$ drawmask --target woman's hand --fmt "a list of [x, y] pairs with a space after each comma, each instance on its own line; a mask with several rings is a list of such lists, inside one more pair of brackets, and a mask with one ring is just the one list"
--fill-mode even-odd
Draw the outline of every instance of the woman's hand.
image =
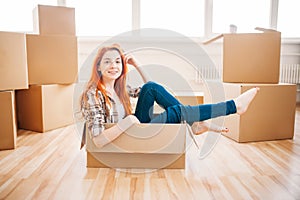
[[121, 120], [116, 124], [120, 130], [124, 131], [124, 132], [133, 125], [136, 124], [140, 124], [140, 122], [137, 118], [137, 117], [133, 115], [129, 115], [127, 116], [123, 119]]
[[136, 59], [133, 55], [129, 54], [126, 54], [125, 57], [125, 62], [128, 64], [132, 65], [137, 68], [139, 65]]
[[137, 71], [138, 71], [142, 78], [145, 84], [146, 83], [149, 81], [150, 81], [150, 79], [147, 74], [146, 71], [145, 73], [142, 67], [140, 67], [140, 65], [134, 56], [130, 54], [126, 54], [125, 57], [125, 61], [126, 63], [131, 65], [134, 66]]
[[119, 121], [116, 125], [104, 130], [103, 132], [96, 137], [93, 137], [93, 141], [95, 145], [99, 148], [101, 148], [107, 144], [113, 141], [126, 131], [128, 129], [135, 124], [139, 124], [140, 123], [138, 119], [133, 115], [128, 115], [123, 119]]

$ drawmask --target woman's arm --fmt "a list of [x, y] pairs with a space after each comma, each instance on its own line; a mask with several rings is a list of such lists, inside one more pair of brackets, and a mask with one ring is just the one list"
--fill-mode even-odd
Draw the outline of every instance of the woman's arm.
[[146, 83], [149, 81], [150, 81], [150, 79], [146, 72], [143, 70], [144, 69], [140, 67], [140, 65], [136, 59], [130, 54], [126, 54], [125, 57], [125, 61], [126, 63], [131, 65], [134, 66], [141, 76], [145, 84]]
[[106, 114], [103, 96], [99, 95], [99, 99], [96, 93], [96, 88], [91, 86], [85, 94], [85, 98], [86, 100], [82, 102], [82, 113], [84, 117], [87, 127], [89, 133], [90, 133], [91, 137], [94, 137], [98, 135], [104, 130], [105, 116]]
[[87, 124], [87, 127], [91, 137], [95, 145], [100, 148], [114, 140], [134, 124], [140, 123], [138, 119], [134, 115], [130, 115], [126, 117], [111, 128], [105, 129], [104, 125], [105, 123], [105, 103], [101, 95], [96, 96], [96, 92], [95, 88], [90, 88], [90, 90], [86, 93], [87, 101], [86, 101], [82, 111]]
[[140, 123], [138, 119], [133, 115], [129, 115], [122, 120], [117, 123], [116, 125], [110, 128], [103, 130], [101, 134], [95, 137], [93, 137], [93, 141], [95, 145], [99, 148], [100, 148], [113, 141], [132, 126], [135, 124], [136, 124]]

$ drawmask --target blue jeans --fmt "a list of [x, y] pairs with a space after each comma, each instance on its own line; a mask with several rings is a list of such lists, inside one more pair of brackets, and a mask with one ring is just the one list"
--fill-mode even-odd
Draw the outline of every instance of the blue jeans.
[[[135, 116], [139, 119], [141, 123], [180, 123], [184, 121], [191, 125], [194, 122], [207, 120], [209, 119], [227, 115], [236, 113], [236, 107], [234, 101], [232, 100], [227, 101], [214, 104], [204, 104], [193, 106], [187, 105], [183, 105], [172, 95], [162, 86], [156, 83], [152, 82], [147, 82], [142, 88], [139, 96], [135, 112]], [[154, 102], [161, 106], [165, 111], [155, 116], [153, 110]]]

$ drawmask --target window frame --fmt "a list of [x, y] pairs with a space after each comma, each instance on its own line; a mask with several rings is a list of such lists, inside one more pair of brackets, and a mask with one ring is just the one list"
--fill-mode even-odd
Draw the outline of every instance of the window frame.
[[[213, 6], [214, 0], [204, 0], [204, 22], [203, 26], [204, 32], [203, 30], [204, 36], [190, 37], [196, 40], [200, 40], [210, 38], [214, 36], [219, 33], [215, 33], [212, 31], [213, 23]], [[139, 30], [141, 27], [141, 0], [131, 0], [132, 11], [131, 16], [132, 30]], [[276, 30], [277, 30], [278, 20], [279, 0], [270, 0], [270, 10], [269, 23], [269, 27], [263, 27], [266, 28], [270, 28]], [[300, 41], [300, 36], [298, 37], [290, 37], [282, 38], [286, 41]], [[67, 1], [69, 0], [57, 0], [57, 6], [67, 6]], [[81, 36], [79, 37], [86, 38], [92, 38], [92, 36]], [[108, 38], [105, 36], [99, 36], [99, 38]]]
[[[220, 33], [215, 33], [212, 31], [213, 23], [213, 6], [214, 0], [203, 0], [205, 1], [204, 6], [204, 36], [202, 37], [192, 37], [196, 40], [198, 40], [210, 38]], [[269, 27], [263, 27], [272, 29], [277, 30], [278, 16], [279, 4], [279, 0], [270, 0], [270, 10], [269, 23]], [[140, 12], [141, 14], [140, 5], [140, 0], [132, 0], [132, 24], [133, 30], [140, 29], [141, 25], [140, 24]], [[290, 37], [286, 38], [282, 38], [286, 41], [299, 41], [300, 39], [300, 35], [299, 37], [296, 37], [292, 38]]]

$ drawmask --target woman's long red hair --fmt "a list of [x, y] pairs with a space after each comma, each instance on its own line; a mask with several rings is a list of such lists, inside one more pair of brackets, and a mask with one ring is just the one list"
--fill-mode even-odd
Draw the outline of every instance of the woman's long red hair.
[[105, 87], [103, 83], [103, 79], [102, 75], [98, 73], [98, 68], [101, 62], [103, 55], [108, 51], [114, 51], [112, 50], [118, 51], [121, 57], [122, 65], [122, 72], [119, 78], [117, 79], [116, 79], [114, 87], [115, 91], [124, 107], [124, 108], [126, 115], [132, 114], [132, 110], [130, 102], [129, 94], [127, 93], [126, 86], [126, 75], [128, 71], [128, 68], [126, 64], [124, 54], [119, 45], [115, 44], [113, 45], [100, 48], [97, 53], [93, 63], [91, 77], [87, 84], [86, 88], [82, 95], [80, 105], [82, 106], [86, 101], [86, 94], [88, 90], [91, 86], [97, 86], [96, 93], [96, 95], [98, 95], [98, 91], [101, 91], [105, 99], [106, 103], [111, 107], [111, 103], [108, 97]]

